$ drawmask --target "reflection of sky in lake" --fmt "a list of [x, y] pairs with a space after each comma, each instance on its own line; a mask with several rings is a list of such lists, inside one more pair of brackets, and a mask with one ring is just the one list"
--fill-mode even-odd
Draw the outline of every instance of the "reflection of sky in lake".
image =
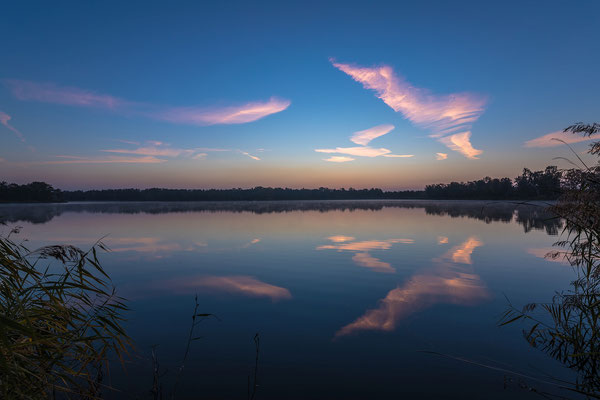
[[[505, 398], [529, 398], [526, 392], [516, 388], [503, 389], [503, 374], [417, 351], [431, 350], [533, 373], [530, 364], [552, 373], [562, 373], [558, 366], [525, 344], [518, 327], [497, 328], [497, 318], [506, 306], [505, 294], [514, 304], [549, 300], [554, 291], [568, 286], [572, 271], [562, 263], [550, 262], [542, 257], [557, 237], [547, 235], [548, 226], [531, 216], [498, 217], [491, 209], [489, 218], [471, 211], [462, 212], [459, 202], [447, 209], [428, 210], [422, 206], [343, 209], [327, 206], [327, 210], [287, 208], [277, 212], [258, 213], [247, 210], [190, 210], [183, 212], [125, 213], [83, 210], [59, 212], [39, 224], [15, 219], [10, 223], [23, 226], [20, 236], [29, 239], [28, 247], [51, 243], [72, 243], [86, 248], [100, 238], [113, 250], [100, 258], [122, 295], [131, 301], [128, 330], [137, 343], [140, 356], [130, 363], [127, 376], [113, 372], [113, 382], [129, 393], [148, 393], [152, 379], [149, 349], [155, 343], [162, 365], [174, 370], [182, 354], [195, 293], [202, 313], [214, 313], [220, 318], [204, 322], [199, 328], [200, 340], [194, 342], [181, 393], [200, 393], [210, 398], [239, 398], [245, 396], [247, 376], [253, 367], [253, 334], [261, 333], [260, 398], [361, 398], [386, 397], [432, 398]], [[523, 226], [540, 228], [524, 233]], [[467, 203], [465, 209], [477, 209]]]

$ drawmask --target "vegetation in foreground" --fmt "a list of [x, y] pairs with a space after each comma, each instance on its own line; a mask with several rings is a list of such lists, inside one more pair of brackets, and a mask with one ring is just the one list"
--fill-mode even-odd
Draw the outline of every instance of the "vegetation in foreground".
[[[549, 303], [533, 303], [526, 305], [520, 310], [511, 306], [502, 317], [501, 326], [523, 320], [527, 325], [523, 332], [530, 345], [543, 351], [577, 373], [577, 380], [573, 382], [555, 381], [558, 387], [583, 395], [587, 398], [600, 398], [600, 164], [589, 167], [576, 155], [582, 167], [567, 171], [565, 175], [565, 188], [558, 202], [550, 208], [556, 215], [564, 220], [563, 239], [555, 244], [565, 249], [548, 254], [552, 258], [565, 257], [574, 268], [577, 275], [569, 290], [557, 293]], [[600, 124], [575, 124], [564, 131], [590, 136], [600, 132]], [[590, 153], [594, 155], [600, 155], [600, 141], [591, 144]]]
[[87, 399], [99, 398], [104, 387], [103, 376], [107, 370], [109, 357], [123, 358], [131, 344], [121, 325], [127, 307], [115, 292], [97, 257], [97, 249], [105, 249], [100, 241], [87, 252], [72, 246], [49, 246], [32, 251], [10, 239], [13, 232], [0, 240], [0, 397], [6, 399], [82, 398]]

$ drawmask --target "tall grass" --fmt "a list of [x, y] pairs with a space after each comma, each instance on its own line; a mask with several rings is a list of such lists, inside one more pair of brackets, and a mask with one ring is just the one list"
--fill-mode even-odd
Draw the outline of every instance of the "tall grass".
[[117, 296], [109, 278], [98, 261], [97, 250], [106, 250], [102, 242], [98, 242], [87, 252], [73, 246], [48, 246], [32, 251], [11, 238], [12, 233], [0, 237], [0, 397], [4, 399], [43, 399], [47, 398], [86, 399], [100, 398], [107, 387], [103, 382], [103, 377], [108, 371], [108, 357], [123, 359], [132, 343], [122, 327], [123, 314], [128, 310], [122, 298]]
[[[550, 210], [564, 220], [563, 239], [554, 244], [564, 248], [564, 251], [549, 253], [548, 258], [565, 257], [575, 269], [576, 275], [568, 290], [556, 293], [551, 302], [526, 304], [521, 310], [510, 306], [501, 319], [501, 326], [519, 321], [525, 321], [528, 325], [523, 332], [530, 345], [539, 348], [577, 373], [576, 382], [559, 382], [560, 386], [590, 398], [600, 398], [600, 165], [589, 166], [574, 152], [580, 164], [574, 169], [566, 171], [563, 175], [565, 189], [559, 200]], [[564, 130], [589, 136], [600, 132], [600, 124], [584, 124], [578, 123]], [[600, 141], [592, 144], [589, 153], [595, 155], [600, 155]]]

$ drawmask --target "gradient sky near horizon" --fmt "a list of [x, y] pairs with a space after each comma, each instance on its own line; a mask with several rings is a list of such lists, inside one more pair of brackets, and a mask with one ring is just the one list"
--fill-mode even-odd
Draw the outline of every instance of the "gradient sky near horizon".
[[60, 2], [10, 2], [3, 5], [0, 20], [2, 47], [0, 67], [0, 180], [21, 183], [42, 180], [64, 189], [124, 187], [219, 188], [265, 186], [308, 187], [381, 187], [385, 189], [418, 189], [429, 183], [476, 179], [487, 175], [515, 177], [525, 167], [538, 170], [548, 165], [569, 166], [554, 157], [571, 157], [571, 150], [551, 137], [566, 138], [577, 153], [584, 153], [589, 142], [559, 132], [571, 123], [599, 121], [600, 1], [584, 1], [531, 1], [311, 2]]

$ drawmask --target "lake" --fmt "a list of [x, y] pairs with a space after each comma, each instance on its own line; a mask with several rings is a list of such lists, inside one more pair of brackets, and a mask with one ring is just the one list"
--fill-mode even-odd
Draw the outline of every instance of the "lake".
[[[178, 390], [177, 399], [247, 399], [248, 377], [254, 377], [256, 332], [260, 339], [256, 399], [448, 398], [537, 398], [508, 370], [546, 381], [549, 375], [570, 380], [572, 374], [556, 361], [526, 343], [521, 332], [523, 325], [498, 326], [498, 320], [510, 302], [519, 307], [532, 301], [550, 301], [555, 291], [567, 288], [575, 273], [565, 262], [543, 258], [558, 238], [562, 224], [543, 211], [543, 204], [525, 206], [506, 202], [400, 201], [334, 201], [219, 203], [80, 203], [0, 206], [0, 219], [6, 223], [5, 234], [13, 226], [22, 226], [18, 240], [27, 239], [29, 249], [48, 244], [74, 244], [85, 249], [101, 238], [112, 251], [100, 255], [101, 262], [131, 309], [126, 326], [137, 347], [123, 372], [117, 364], [112, 367], [109, 383], [122, 390], [106, 396], [115, 399], [149, 398], [152, 385], [151, 351], [153, 345], [164, 376], [163, 387], [169, 391], [184, 353], [194, 307], [194, 295], [198, 295], [199, 312], [215, 314], [218, 318], [208, 318], [199, 325]], [[523, 378], [528, 384], [542, 390], [553, 390], [546, 383]]]

